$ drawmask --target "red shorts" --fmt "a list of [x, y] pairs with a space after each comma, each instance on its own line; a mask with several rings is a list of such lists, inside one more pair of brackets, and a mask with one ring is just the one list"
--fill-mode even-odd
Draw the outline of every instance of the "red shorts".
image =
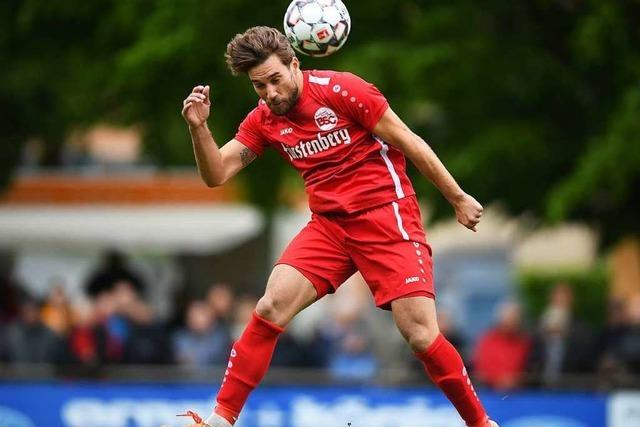
[[420, 296], [435, 297], [432, 268], [431, 248], [427, 243], [416, 198], [413, 196], [351, 215], [327, 215], [313, 214], [311, 220], [290, 243], [277, 263], [290, 265], [302, 273], [315, 287], [319, 299], [329, 293], [333, 293], [348, 278], [359, 270], [370, 288], [377, 306], [389, 310], [391, 301], [408, 296]]

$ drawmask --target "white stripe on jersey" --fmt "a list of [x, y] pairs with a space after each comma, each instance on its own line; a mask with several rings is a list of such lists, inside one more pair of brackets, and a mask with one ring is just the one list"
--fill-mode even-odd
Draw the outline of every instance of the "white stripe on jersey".
[[389, 148], [382, 139], [374, 135], [374, 139], [381, 145], [380, 153], [388, 169], [395, 186], [396, 194], [398, 198], [402, 198], [406, 196], [405, 195], [401, 184], [400, 179], [392, 163], [387, 154]]
[[329, 85], [330, 78], [328, 77], [324, 77], [324, 78], [311, 75], [309, 75], [309, 82], [314, 83], [321, 85]]

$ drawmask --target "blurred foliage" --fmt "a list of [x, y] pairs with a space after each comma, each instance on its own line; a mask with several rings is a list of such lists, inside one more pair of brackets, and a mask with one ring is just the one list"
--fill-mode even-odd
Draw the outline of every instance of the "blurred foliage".
[[578, 319], [596, 330], [600, 329], [604, 325], [608, 311], [608, 271], [604, 263], [600, 263], [590, 269], [577, 271], [561, 271], [547, 272], [535, 271], [521, 273], [518, 278], [519, 290], [527, 313], [531, 319], [539, 319], [548, 303], [550, 293], [556, 284], [563, 282], [568, 284], [573, 290], [574, 298], [575, 315]]
[[[379, 86], [401, 117], [433, 146], [466, 190], [485, 203], [500, 200], [514, 213], [530, 212], [546, 220], [579, 219], [600, 226], [606, 244], [628, 233], [639, 234], [640, 182], [640, 119], [640, 1], [572, 0], [483, 1], [459, 0], [395, 1], [371, 0], [364, 2], [347, 1], [353, 24], [351, 38], [340, 52], [323, 59], [302, 58], [305, 67], [354, 71]], [[59, 163], [61, 143], [70, 130], [100, 122], [143, 125], [146, 153], [159, 165], [193, 165], [188, 135], [179, 113], [182, 99], [196, 83], [211, 83], [214, 108], [210, 123], [219, 144], [232, 137], [240, 120], [255, 105], [256, 97], [245, 77], [232, 78], [225, 67], [223, 53], [231, 36], [259, 23], [280, 28], [288, 0], [266, 2], [198, 0], [78, 1], [4, 0], [0, 5], [0, 125], [3, 151], [0, 180], [6, 180], [18, 157], [20, 145], [31, 136], [46, 141], [46, 165]], [[243, 172], [252, 199], [270, 211], [286, 171], [286, 164], [272, 156]], [[452, 212], [425, 179], [414, 180], [420, 194], [428, 194], [437, 218]]]

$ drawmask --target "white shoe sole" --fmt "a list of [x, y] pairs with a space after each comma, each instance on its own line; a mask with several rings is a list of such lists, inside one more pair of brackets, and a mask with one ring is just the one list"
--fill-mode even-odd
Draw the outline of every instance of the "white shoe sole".
[[204, 422], [206, 426], [213, 427], [232, 427], [232, 425], [225, 419], [218, 415], [214, 413], [212, 413]]

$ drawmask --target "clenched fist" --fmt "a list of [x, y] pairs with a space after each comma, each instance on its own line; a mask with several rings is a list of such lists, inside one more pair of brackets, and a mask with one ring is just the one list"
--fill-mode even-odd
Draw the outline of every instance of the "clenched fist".
[[453, 204], [458, 222], [467, 228], [475, 232], [477, 231], [476, 225], [479, 223], [483, 213], [483, 207], [475, 198], [465, 193]]

